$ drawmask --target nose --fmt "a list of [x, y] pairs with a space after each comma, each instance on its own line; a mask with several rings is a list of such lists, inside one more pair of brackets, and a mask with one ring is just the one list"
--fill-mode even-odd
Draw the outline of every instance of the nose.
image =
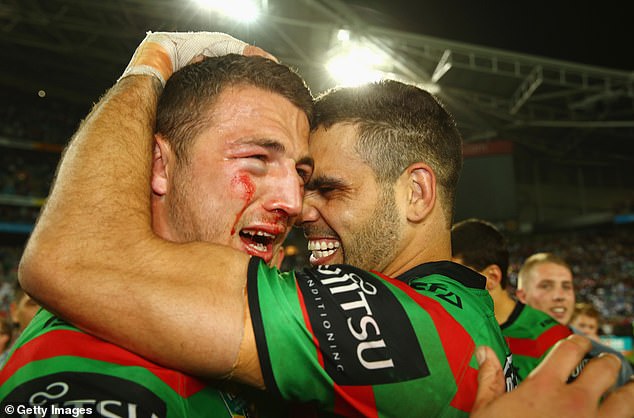
[[556, 287], [555, 291], [554, 292], [554, 299], [557, 301], [561, 301], [565, 300], [567, 296], [567, 292], [561, 287]]
[[280, 168], [270, 175], [270, 194], [265, 204], [268, 211], [282, 211], [292, 218], [296, 217], [301, 213], [302, 207], [303, 193], [300, 183], [300, 179], [293, 163], [292, 167], [286, 166]]
[[314, 203], [314, 192], [305, 192], [303, 200], [303, 205], [300, 218], [298, 221], [298, 226], [302, 226], [307, 223], [315, 222], [319, 217], [319, 212], [316, 207]]

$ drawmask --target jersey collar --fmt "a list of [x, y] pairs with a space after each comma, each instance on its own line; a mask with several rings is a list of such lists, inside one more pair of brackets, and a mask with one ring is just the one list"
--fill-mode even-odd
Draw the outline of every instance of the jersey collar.
[[408, 284], [415, 279], [424, 277], [436, 274], [444, 276], [459, 282], [468, 288], [482, 289], [486, 289], [486, 278], [482, 275], [471, 269], [462, 265], [449, 261], [438, 261], [436, 262], [430, 262], [419, 265], [398, 276], [397, 279]]

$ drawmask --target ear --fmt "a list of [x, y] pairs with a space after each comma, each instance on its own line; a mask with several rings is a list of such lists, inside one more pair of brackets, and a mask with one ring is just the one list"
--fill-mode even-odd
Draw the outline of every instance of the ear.
[[500, 268], [497, 264], [493, 264], [487, 266], [481, 273], [487, 278], [486, 285], [487, 290], [490, 291], [500, 286], [500, 284], [502, 277], [502, 273]]
[[151, 185], [153, 193], [162, 196], [168, 192], [169, 176], [171, 173], [171, 168], [174, 163], [174, 157], [169, 143], [159, 134], [155, 134], [155, 143], [153, 153], [153, 160]]
[[1, 352], [4, 348], [8, 348], [6, 346], [9, 341], [11, 337], [9, 334], [0, 334], [0, 350]]
[[14, 301], [10, 303], [9, 308], [9, 312], [11, 320], [14, 324], [19, 322], [18, 313], [18, 303]]
[[419, 223], [427, 217], [434, 207], [436, 199], [436, 182], [435, 175], [431, 168], [427, 165], [421, 162], [410, 165], [405, 172], [408, 190], [408, 194], [407, 217], [408, 221]]
[[526, 293], [524, 289], [519, 289], [519, 288], [515, 290], [515, 295], [518, 300], [523, 303], [526, 304]]

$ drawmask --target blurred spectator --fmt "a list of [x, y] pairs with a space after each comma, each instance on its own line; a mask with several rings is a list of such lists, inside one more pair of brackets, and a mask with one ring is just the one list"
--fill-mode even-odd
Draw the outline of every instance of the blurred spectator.
[[27, 327], [41, 306], [27, 294], [26, 294], [17, 281], [15, 282], [13, 300], [10, 306], [10, 312], [11, 318], [17, 331], [16, 337]]
[[13, 91], [6, 89], [0, 99], [0, 136], [18, 140], [54, 144], [66, 144], [80, 122], [82, 115], [86, 114], [85, 106], [77, 106], [65, 101], [56, 100], [46, 96], [42, 97], [35, 94], [28, 94], [23, 91]]
[[548, 314], [562, 324], [567, 326], [574, 311], [575, 298], [572, 271], [569, 265], [561, 258], [551, 253], [537, 253], [527, 258], [519, 271], [516, 295], [521, 302], [540, 310]]
[[596, 341], [600, 341], [599, 334], [598, 335], [600, 324], [600, 314], [592, 304], [588, 303], [576, 303], [575, 308], [570, 323], [570, 325], [578, 330], [586, 336]]
[[628, 329], [626, 336], [632, 336], [631, 324], [634, 319], [634, 224], [613, 226], [609, 225], [584, 230], [513, 236], [510, 247], [511, 261], [509, 276], [511, 284], [516, 284], [519, 269], [524, 260], [532, 254], [539, 252], [551, 252], [557, 254], [567, 261], [571, 268], [575, 279], [576, 297], [578, 301], [592, 303], [601, 314], [605, 325], [625, 323], [629, 325], [618, 329]]
[[[5, 351], [9, 348], [12, 340], [13, 332], [13, 326], [7, 318], [0, 317], [0, 358]], [[0, 362], [1, 365], [1, 359]]]
[[13, 327], [11, 344], [0, 356], [0, 369], [7, 359], [11, 347], [31, 321], [41, 306], [27, 294], [24, 291], [16, 280], [14, 284], [14, 288], [13, 299], [10, 305], [10, 317]]
[[[574, 311], [575, 296], [572, 278], [573, 274], [569, 265], [561, 258], [551, 253], [537, 253], [527, 258], [519, 270], [517, 296], [521, 301], [534, 308], [545, 312], [564, 325], [568, 325]], [[617, 385], [622, 385], [628, 382], [633, 373], [631, 365], [620, 352], [604, 344], [593, 340], [590, 355], [595, 357], [602, 353], [613, 353], [621, 359], [622, 367]], [[577, 334], [579, 330], [572, 328]]]

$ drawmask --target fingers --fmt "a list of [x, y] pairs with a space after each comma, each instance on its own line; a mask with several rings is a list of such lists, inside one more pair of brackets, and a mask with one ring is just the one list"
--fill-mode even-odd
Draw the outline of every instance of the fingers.
[[593, 359], [585, 365], [583, 371], [572, 384], [576, 386], [584, 386], [586, 390], [590, 395], [599, 399], [608, 389], [614, 385], [621, 367], [621, 360], [615, 355], [606, 353], [601, 355], [597, 358]]
[[[159, 79], [163, 85], [174, 72], [202, 56], [214, 57], [233, 53], [238, 54], [243, 53], [248, 44], [225, 33], [213, 32], [148, 32], [146, 36], [137, 49], [121, 78], [131, 75], [152, 75]], [[249, 49], [249, 54], [258, 54], [275, 60], [272, 56], [259, 48], [253, 47]]]
[[480, 367], [478, 373], [478, 388], [474, 405], [474, 410], [481, 408], [494, 400], [505, 392], [505, 384], [503, 371], [500, 363], [494, 351], [488, 347], [483, 346], [476, 349], [476, 354]]
[[243, 51], [243, 55], [247, 56], [251, 56], [255, 55], [264, 57], [279, 63], [279, 61], [276, 57], [262, 49], [258, 47], [251, 45], [247, 45]]
[[530, 374], [526, 379], [543, 379], [549, 381], [553, 379], [563, 382], [566, 382], [574, 369], [578, 366], [586, 354], [591, 348], [591, 343], [589, 339], [576, 334], [570, 336], [565, 339], [558, 342], [539, 365]]
[[630, 418], [634, 417], [634, 380], [630, 380], [630, 382], [622, 386], [609, 395], [602, 403], [598, 414], [598, 418]]

